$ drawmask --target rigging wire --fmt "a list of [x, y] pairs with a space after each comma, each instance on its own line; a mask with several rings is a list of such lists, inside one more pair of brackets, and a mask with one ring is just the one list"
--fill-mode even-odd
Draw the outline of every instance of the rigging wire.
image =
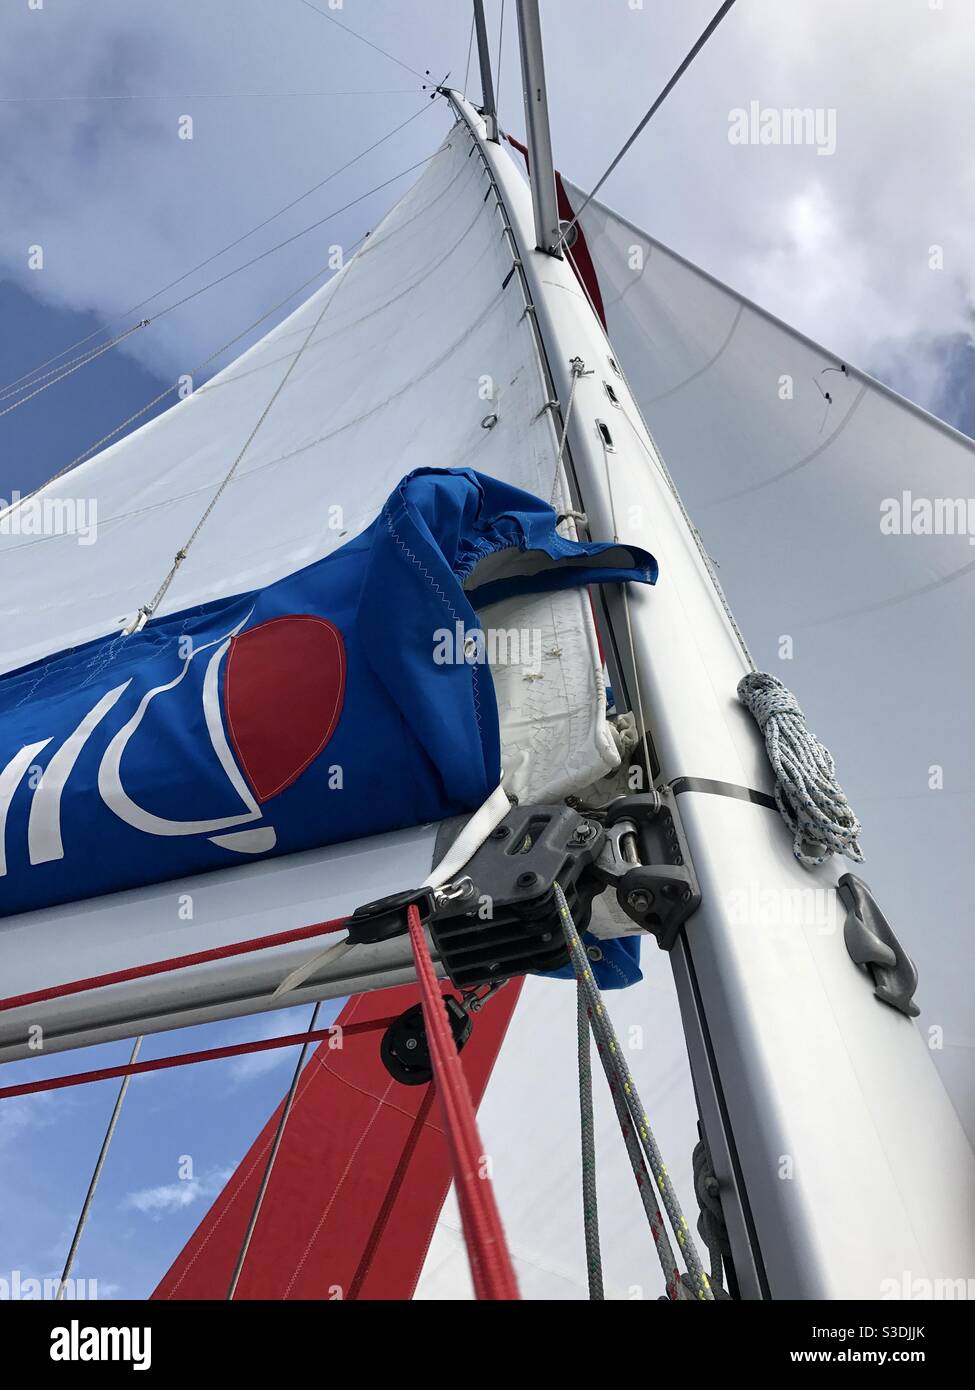
[[402, 95], [415, 93], [416, 87], [405, 89], [352, 89], [328, 91], [211, 93], [186, 94], [161, 94], [145, 93], [0, 96], [0, 103], [55, 102], [137, 101], [141, 100], [174, 102], [214, 100], [292, 98]]
[[570, 362], [572, 377], [569, 397], [563, 419], [563, 425], [556, 458], [552, 489], [548, 504], [555, 510], [561, 479], [561, 473], [569, 426], [572, 414], [578, 382], [581, 377], [593, 375], [594, 372], [585, 370], [585, 364], [581, 358], [575, 357]]
[[699, 37], [660, 93], [587, 196], [573, 218], [562, 230], [553, 250], [558, 250], [571, 232], [585, 208], [620, 162], [707, 42], [734, 5], [736, 0], [725, 0], [708, 25]]
[[436, 156], [436, 152], [400, 171], [339, 208], [334, 210], [245, 262], [172, 303], [156, 313], [153, 322], [189, 302], [205, 292], [264, 259], [268, 256], [299, 239], [393, 183], [420, 168]]
[[[334, 210], [316, 221], [227, 272], [158, 311], [151, 320], [145, 320], [130, 331], [147, 326], [195, 299], [204, 293], [263, 260], [268, 256], [297, 240], [401, 178], [414, 171], [437, 156], [431, 155], [395, 175], [339, 208]], [[101, 353], [83, 354], [81, 360], [75, 359], [70, 368], [30, 393], [15, 401], [0, 413], [0, 418], [36, 396]], [[107, 344], [104, 350], [114, 344]]]
[[[18, 387], [62, 357], [89, 342], [112, 326], [128, 318], [259, 231], [300, 203], [390, 139], [429, 109], [431, 104], [425, 102], [423, 106], [376, 141], [314, 185], [251, 228], [147, 297], [101, 326], [0, 389], [0, 400], [6, 399]], [[29, 389], [25, 384], [22, 389]]]
[[314, 1032], [322, 1004], [320, 999], [314, 1005], [308, 1025], [307, 1038], [300, 1051], [264, 1169], [260, 1185], [253, 1205], [226, 1296], [228, 1302], [234, 1299], [239, 1282], [283, 1138], [285, 1129], [296, 1099], [298, 1085], [307, 1058], [311, 1036]]
[[299, 0], [304, 5], [322, 18], [332, 23], [348, 34], [365, 44], [424, 81], [429, 76], [429, 72], [423, 74], [388, 51], [342, 23], [333, 16], [321, 10], [309, 0]]
[[[123, 1077], [102, 1143], [88, 1189], [78, 1220], [55, 1296], [55, 1300], [63, 1300], [67, 1284], [87, 1222], [97, 1187], [117, 1125], [132, 1073], [128, 1070]], [[143, 1038], [139, 1035], [134, 1041], [128, 1064], [131, 1068], [137, 1061]]]
[[[119, 344], [138, 331], [148, 326], [151, 320], [145, 319], [133, 325], [107, 342], [52, 370], [26, 384], [31, 389], [0, 411], [1, 418], [29, 401]], [[0, 396], [0, 401], [10, 398], [5, 396]]]
[[475, 28], [475, 18], [472, 16], [466, 67], [464, 83], [464, 93], [466, 97], [469, 80], [473, 43]]
[[[37, 495], [52, 483], [85, 461], [182, 386], [182, 376], [149, 401], [33, 490], [19, 498], [6, 509], [0, 512], [0, 517], [8, 517], [17, 508]], [[231, 347], [245, 337], [326, 272], [328, 266], [319, 268], [307, 281], [297, 287], [258, 318], [191, 369], [188, 375], [193, 378], [218, 358]], [[349, 251], [354, 250], [368, 237], [368, 232], [350, 246]]]
[[500, 18], [498, 44], [497, 69], [497, 77], [495, 85], [495, 113], [500, 109], [500, 87], [502, 63], [504, 23], [505, 15], [505, 0], [501, 0]]

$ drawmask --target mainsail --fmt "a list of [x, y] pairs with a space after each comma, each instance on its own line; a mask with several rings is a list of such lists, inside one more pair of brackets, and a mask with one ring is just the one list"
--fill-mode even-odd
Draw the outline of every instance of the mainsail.
[[[12, 672], [91, 642], [92, 678], [141, 607], [150, 601], [217, 491], [219, 498], [165, 593], [159, 617], [269, 587], [338, 551], [372, 524], [397, 483], [414, 469], [472, 467], [544, 499], [559, 495], [558, 442], [531, 328], [506, 280], [511, 262], [475, 162], [454, 132], [430, 161], [426, 170], [339, 274], [258, 344], [177, 406], [44, 489], [44, 499], [96, 498], [99, 544], [79, 548], [73, 535], [35, 535], [13, 523], [0, 540], [5, 568], [3, 666]], [[340, 916], [368, 898], [420, 881], [428, 870], [436, 831], [412, 830], [374, 849], [311, 850], [284, 869], [225, 847], [226, 870], [87, 903], [3, 920], [5, 996], [48, 985], [46, 962], [55, 957], [68, 980]], [[529, 669], [500, 667], [502, 758], [517, 794], [562, 796], [614, 770], [621, 760], [605, 718], [605, 690], [590, 603], [584, 590], [547, 593], [525, 601], [503, 599], [484, 620], [536, 636]], [[145, 1031], [255, 1007], [255, 1000], [309, 953], [300, 946], [239, 962], [234, 973], [194, 985], [189, 1013], [184, 985], [166, 977], [54, 1004], [43, 1020], [50, 1048], [130, 1034], [133, 1016]], [[0, 1045], [8, 1056], [25, 1051], [22, 1010], [0, 1020]], [[180, 921], [171, 904], [187, 892], [195, 903], [192, 921]], [[228, 472], [259, 421], [260, 426], [228, 480]], [[355, 985], [344, 971], [336, 992]], [[29, 741], [3, 751], [3, 763]], [[395, 973], [375, 983], [403, 983]]]

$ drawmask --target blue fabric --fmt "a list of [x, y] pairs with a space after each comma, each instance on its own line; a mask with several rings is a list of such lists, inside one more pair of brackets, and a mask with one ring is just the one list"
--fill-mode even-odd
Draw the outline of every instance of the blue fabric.
[[[641, 938], [637, 936], [603, 940], [587, 931], [581, 934], [582, 943], [586, 947], [592, 973], [601, 990], [607, 990], [625, 988], [642, 980], [643, 976], [639, 966], [641, 943]], [[568, 964], [558, 970], [546, 973], [555, 978], [570, 980], [575, 978], [572, 966]], [[594, 960], [590, 952], [594, 949], [599, 952], [598, 958]]]
[[[155, 619], [138, 635], [102, 638], [0, 678], [0, 773], [34, 745], [11, 789], [0, 793], [0, 833], [5, 829], [0, 877], [0, 916], [128, 888], [455, 816], [476, 809], [500, 781], [500, 738], [493, 683], [487, 666], [462, 660], [440, 664], [431, 659], [436, 630], [477, 630], [476, 607], [506, 594], [597, 582], [655, 581], [654, 558], [631, 547], [574, 543], [557, 535], [553, 509], [528, 493], [469, 470], [420, 469], [401, 481], [370, 528], [329, 556], [265, 588]], [[204, 709], [207, 669], [225, 721], [225, 644], [271, 620], [291, 615], [327, 620], [342, 634], [346, 663], [344, 704], [330, 740], [289, 785], [249, 811], [224, 762]], [[103, 701], [106, 707], [83, 739], [57, 801], [56, 774], [45, 783], [40, 774]], [[504, 551], [539, 573], [520, 577], [492, 564], [489, 581], [477, 587], [477, 563]], [[215, 841], [244, 831], [272, 840], [257, 856]], [[111, 750], [131, 723], [133, 731], [120, 756], [116, 789], [107, 788]], [[119, 810], [119, 798], [156, 821], [138, 829]], [[279, 700], [282, 729], [289, 719], [287, 690]], [[246, 781], [238, 759], [232, 760], [239, 784]]]

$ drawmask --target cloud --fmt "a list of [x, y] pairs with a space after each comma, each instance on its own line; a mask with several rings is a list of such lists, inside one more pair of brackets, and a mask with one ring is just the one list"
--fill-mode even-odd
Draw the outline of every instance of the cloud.
[[[637, 224], [850, 360], [889, 376], [923, 398], [936, 399], [945, 340], [970, 341], [975, 267], [975, 146], [964, 137], [975, 121], [975, 34], [965, 5], [933, 8], [922, 0], [823, 0], [813, 7], [752, 0], [735, 8], [600, 194]], [[258, 221], [378, 138], [426, 100], [412, 75], [298, 4], [174, 1], [162, 12], [104, 0], [96, 15], [79, 3], [4, 13], [0, 93], [28, 95], [159, 93], [160, 101], [34, 101], [4, 105], [5, 161], [0, 176], [0, 270], [51, 301], [117, 315]], [[576, 182], [590, 187], [711, 16], [714, 0], [689, 0], [672, 7], [607, 0], [597, 16], [589, 0], [562, 0], [543, 15], [556, 161]], [[130, 338], [124, 348], [167, 376], [187, 370], [326, 262], [329, 244], [349, 245], [383, 214], [412, 176]], [[422, 70], [453, 66], [452, 82], [463, 82], [470, 14], [447, 0], [402, 8], [390, 0], [347, 4], [340, 20]], [[181, 289], [195, 287], [320, 217], [435, 149], [448, 121], [440, 103], [424, 118]], [[835, 110], [837, 152], [826, 159], [809, 146], [734, 146], [729, 141], [729, 113], [754, 101], [772, 107]], [[523, 134], [515, 23], [507, 22], [499, 82], [502, 120], [514, 133]], [[363, 91], [382, 97], [216, 98], [217, 93]], [[47, 252], [42, 274], [26, 270], [26, 247], [40, 242]], [[185, 113], [194, 118], [194, 140], [180, 141], [176, 122]], [[500, 0], [488, 0], [491, 39], [498, 33]], [[944, 269], [928, 266], [931, 246], [944, 247]]]
[[0, 1149], [9, 1144], [15, 1144], [27, 1134], [37, 1129], [52, 1126], [57, 1122], [58, 1114], [52, 1103], [55, 1098], [49, 1093], [40, 1093], [35, 1095], [5, 1100], [0, 1107]]
[[[47, 5], [41, 12], [6, 8], [0, 23], [0, 94], [32, 99], [0, 102], [5, 154], [0, 179], [0, 272], [49, 302], [129, 320], [126, 311], [344, 164], [428, 102], [419, 82], [292, 0], [239, 6], [234, 0], [177, 0], [158, 12], [119, 0], [102, 0], [95, 15], [86, 4]], [[380, 219], [415, 174], [132, 337], [122, 350], [172, 378], [193, 366], [327, 263], [331, 244], [349, 246]], [[189, 291], [230, 270], [434, 151], [449, 122], [428, 115], [212, 266], [153, 302], [145, 312], [151, 317]], [[28, 269], [28, 248], [43, 247], [43, 269]], [[365, 30], [373, 27], [368, 15], [345, 16], [345, 22]], [[350, 95], [275, 98], [274, 93], [354, 93]], [[180, 121], [191, 117], [193, 139], [180, 139]], [[373, 90], [390, 94], [375, 98], [357, 94]]]
[[[229, 1067], [231, 1081], [238, 1085], [250, 1083], [285, 1065], [292, 1071], [298, 1054], [296, 1047], [278, 1048], [241, 1056], [233, 1060]], [[309, 1005], [298, 1008], [271, 1012], [261, 1016], [252, 1030], [252, 1041], [265, 1040], [307, 1030], [309, 1018]], [[326, 1027], [336, 1011], [333, 1001], [324, 1006], [317, 1027]]]
[[122, 1199], [122, 1209], [135, 1210], [157, 1221], [170, 1214], [178, 1212], [202, 1199], [215, 1196], [224, 1186], [234, 1171], [230, 1168], [215, 1170], [202, 1179], [193, 1178], [130, 1192]]
[[[736, 6], [598, 196], [668, 245], [861, 367], [885, 374], [928, 400], [936, 399], [943, 340], [959, 334], [970, 342], [975, 278], [975, 147], [964, 135], [975, 125], [975, 88], [968, 79], [975, 57], [975, 35], [968, 6], [933, 8], [924, 0], [821, 0], [815, 5], [782, 4], [780, 0], [753, 0]], [[713, 0], [687, 0], [680, 6], [606, 4], [596, 20], [585, 0], [563, 0], [558, 23], [546, 19], [547, 66], [557, 163], [580, 185], [590, 188], [714, 11]], [[731, 145], [729, 114], [756, 101], [763, 107], [835, 110], [837, 152], [822, 158], [813, 146]], [[944, 269], [929, 268], [930, 247], [943, 246]], [[512, 43], [506, 57], [509, 73], [518, 56]], [[598, 29], [598, 41], [583, 47], [583, 36]], [[604, 92], [605, 100], [582, 99], [582, 93]]]

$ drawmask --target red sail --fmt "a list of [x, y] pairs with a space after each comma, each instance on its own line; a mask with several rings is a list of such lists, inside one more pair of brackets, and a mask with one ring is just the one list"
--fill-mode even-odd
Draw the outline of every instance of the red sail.
[[[237, 1299], [409, 1299], [413, 1294], [450, 1181], [449, 1157], [431, 1086], [407, 1087], [392, 1080], [378, 1056], [382, 1027], [344, 1039], [341, 1047], [322, 1042], [305, 1067], [236, 1293]], [[279, 1106], [152, 1296], [157, 1299], [222, 1299], [226, 1296], [281, 1111]], [[520, 991], [521, 982], [511, 982], [479, 1015], [461, 1059], [475, 1105], [481, 1100]], [[336, 1026], [391, 1018], [419, 1001], [419, 991], [413, 985], [356, 996], [343, 1009]]]

